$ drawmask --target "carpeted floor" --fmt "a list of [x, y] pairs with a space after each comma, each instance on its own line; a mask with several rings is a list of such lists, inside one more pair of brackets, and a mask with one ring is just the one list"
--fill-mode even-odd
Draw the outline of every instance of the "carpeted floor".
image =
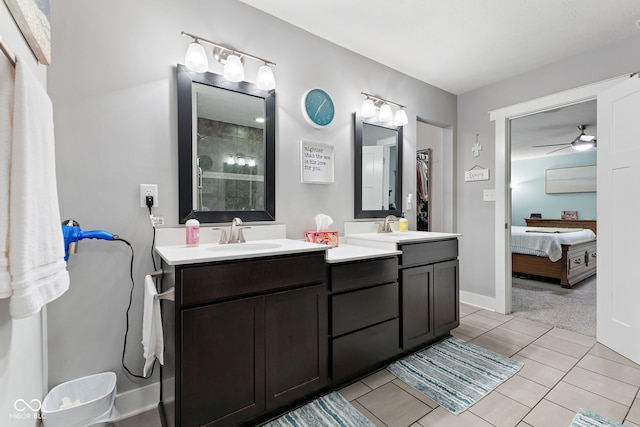
[[569, 330], [592, 337], [596, 337], [596, 277], [594, 276], [575, 285], [569, 289], [562, 288], [557, 282], [546, 282], [542, 279], [536, 280], [531, 278], [513, 277], [512, 282], [512, 314], [516, 316]]

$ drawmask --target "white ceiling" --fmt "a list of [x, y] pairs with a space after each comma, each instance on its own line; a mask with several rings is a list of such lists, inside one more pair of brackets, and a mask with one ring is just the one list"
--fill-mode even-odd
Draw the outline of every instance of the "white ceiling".
[[324, 0], [315, 2], [295, 0], [239, 0], [245, 3], [341, 46], [423, 81], [455, 94], [461, 94], [526, 72], [575, 54], [625, 38], [639, 33], [640, 1], [636, 0], [373, 0]]
[[[517, 160], [554, 155], [563, 155], [575, 152], [569, 145], [580, 133], [576, 126], [581, 125], [586, 125], [585, 134], [597, 136], [597, 102], [593, 100], [515, 119], [511, 121], [511, 160]], [[535, 147], [539, 145], [555, 145], [544, 147]]]

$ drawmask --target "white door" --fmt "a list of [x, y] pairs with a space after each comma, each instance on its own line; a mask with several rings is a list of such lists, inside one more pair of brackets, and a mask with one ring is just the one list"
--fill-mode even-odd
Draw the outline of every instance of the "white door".
[[379, 146], [362, 146], [362, 210], [383, 210], [388, 209], [384, 206], [383, 191], [383, 147]]
[[638, 256], [640, 245], [640, 227], [638, 219], [640, 212], [640, 191], [638, 187], [640, 172], [640, 128], [638, 120], [640, 109], [640, 79], [637, 75], [598, 94], [598, 131], [597, 140], [598, 160], [597, 169], [598, 199], [597, 204], [598, 218], [597, 287], [597, 337], [598, 341], [635, 362], [640, 364], [640, 287], [638, 283]]

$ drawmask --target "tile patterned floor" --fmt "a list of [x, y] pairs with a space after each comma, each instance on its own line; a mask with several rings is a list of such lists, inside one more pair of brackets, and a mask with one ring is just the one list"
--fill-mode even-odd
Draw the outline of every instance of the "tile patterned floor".
[[[462, 304], [460, 326], [453, 331], [452, 335], [504, 355], [524, 362], [524, 367], [514, 376], [457, 417], [401, 381], [387, 370], [380, 371], [341, 390], [341, 394], [378, 427], [534, 427], [569, 426], [577, 410], [582, 407], [630, 427], [640, 427], [640, 366], [621, 356], [586, 336], [508, 315], [502, 315]], [[155, 427], [160, 425], [155, 410], [114, 424], [118, 427], [140, 426]]]

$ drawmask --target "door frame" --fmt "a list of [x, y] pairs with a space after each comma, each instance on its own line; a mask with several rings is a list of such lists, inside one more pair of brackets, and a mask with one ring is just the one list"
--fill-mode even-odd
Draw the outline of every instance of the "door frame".
[[596, 99], [599, 93], [627, 79], [629, 75], [624, 75], [524, 102], [499, 109], [490, 111], [490, 121], [494, 122], [495, 144], [495, 169], [494, 173], [495, 181], [495, 266], [495, 311], [504, 314], [511, 314], [511, 269], [511, 236], [510, 229], [511, 225], [510, 150], [510, 120], [553, 109]]

